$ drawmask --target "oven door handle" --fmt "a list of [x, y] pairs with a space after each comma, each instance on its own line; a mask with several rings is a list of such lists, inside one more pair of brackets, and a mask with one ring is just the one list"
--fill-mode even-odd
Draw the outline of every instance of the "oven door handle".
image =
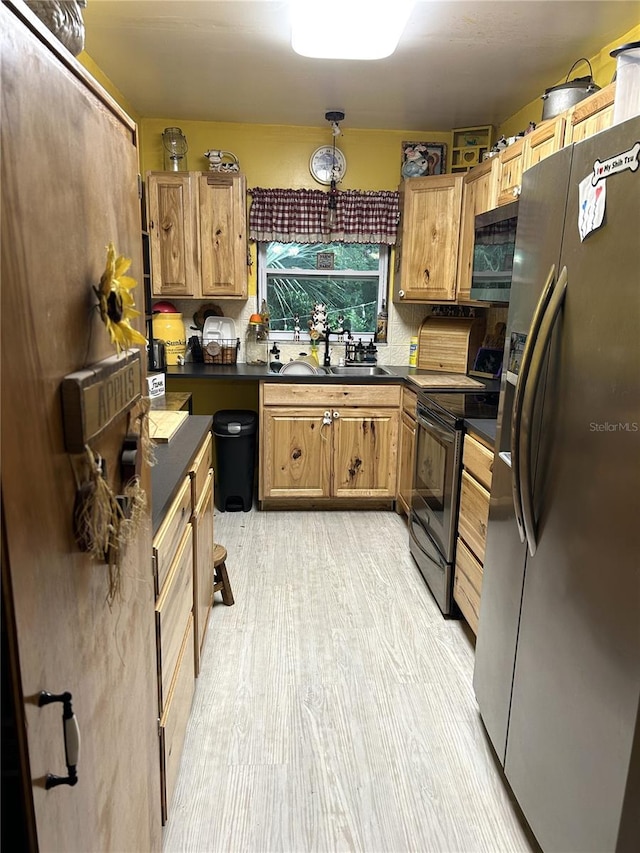
[[523, 404], [525, 391], [537, 340], [543, 318], [554, 288], [555, 278], [555, 265], [552, 265], [544, 285], [534, 312], [526, 342], [524, 348], [514, 396], [512, 416], [511, 443], [512, 485], [512, 492], [516, 523], [521, 542], [525, 543], [526, 535], [523, 514], [523, 508], [521, 474], [522, 469], [521, 458], [521, 439]]
[[422, 410], [417, 412], [416, 417], [417, 422], [426, 429], [435, 432], [453, 444], [454, 439], [455, 429], [444, 424], [434, 418], [432, 419], [426, 417]]

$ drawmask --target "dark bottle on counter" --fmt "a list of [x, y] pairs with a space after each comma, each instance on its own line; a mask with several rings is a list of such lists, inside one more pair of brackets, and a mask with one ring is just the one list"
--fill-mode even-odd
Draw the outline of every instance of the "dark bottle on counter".
[[381, 309], [377, 318], [376, 330], [374, 338], [377, 343], [386, 343], [387, 341], [388, 313], [386, 307], [386, 300], [383, 299]]

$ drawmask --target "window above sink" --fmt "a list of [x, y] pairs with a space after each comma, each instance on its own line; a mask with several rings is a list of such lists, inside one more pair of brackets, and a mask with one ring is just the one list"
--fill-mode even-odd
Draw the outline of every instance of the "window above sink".
[[333, 242], [321, 244], [295, 243], [273, 242], [258, 243], [258, 304], [266, 300], [270, 315], [270, 328], [272, 336], [282, 341], [295, 340], [295, 316], [297, 312], [301, 341], [308, 341], [309, 322], [315, 302], [327, 305], [327, 315], [330, 328], [339, 326], [342, 316], [344, 328], [350, 330], [354, 339], [361, 339], [365, 342], [373, 340], [376, 328], [376, 320], [387, 292], [389, 260], [389, 247], [385, 245]]

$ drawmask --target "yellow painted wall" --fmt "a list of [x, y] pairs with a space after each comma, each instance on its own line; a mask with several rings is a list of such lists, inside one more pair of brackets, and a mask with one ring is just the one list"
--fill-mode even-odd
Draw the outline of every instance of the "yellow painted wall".
[[[640, 40], [640, 24], [630, 31], [602, 48], [600, 52], [593, 57], [589, 57], [593, 72], [593, 77], [597, 85], [602, 88], [612, 82], [616, 68], [616, 60], [610, 56], [610, 52], [621, 45]], [[542, 116], [543, 102], [540, 97], [525, 106], [515, 114], [508, 119], [499, 127], [497, 136], [503, 135], [507, 137], [516, 135], [527, 128], [530, 121], [539, 122]], [[574, 69], [570, 76], [570, 80], [589, 74], [588, 66], [583, 62]], [[550, 83], [545, 89], [564, 83], [567, 75], [560, 80]], [[540, 95], [544, 94], [543, 90]]]
[[122, 93], [102, 71], [100, 68], [84, 50], [77, 57], [78, 60], [89, 72], [117, 102], [138, 125], [140, 121], [140, 116], [133, 106]]
[[[140, 120], [142, 172], [163, 169], [162, 132], [165, 127], [178, 124], [190, 144], [186, 162], [190, 171], [208, 170], [208, 162], [203, 155], [207, 149], [221, 149], [233, 152], [239, 159], [241, 171], [246, 175], [248, 187], [323, 188], [311, 178], [308, 166], [311, 154], [319, 146], [333, 144], [328, 122], [318, 127], [307, 127], [206, 122], [148, 118]], [[386, 190], [397, 189], [400, 179], [402, 141], [421, 140], [442, 142], [450, 146], [450, 132], [419, 132], [352, 129], [343, 121], [343, 133], [335, 142], [347, 159], [347, 171], [341, 189]]]

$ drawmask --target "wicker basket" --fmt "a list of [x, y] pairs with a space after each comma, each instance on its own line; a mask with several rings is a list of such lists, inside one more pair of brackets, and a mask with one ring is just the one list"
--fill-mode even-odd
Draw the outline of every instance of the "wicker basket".
[[203, 357], [204, 363], [229, 365], [236, 364], [238, 351], [240, 344], [239, 338], [234, 339], [225, 339], [213, 340], [203, 344]]

